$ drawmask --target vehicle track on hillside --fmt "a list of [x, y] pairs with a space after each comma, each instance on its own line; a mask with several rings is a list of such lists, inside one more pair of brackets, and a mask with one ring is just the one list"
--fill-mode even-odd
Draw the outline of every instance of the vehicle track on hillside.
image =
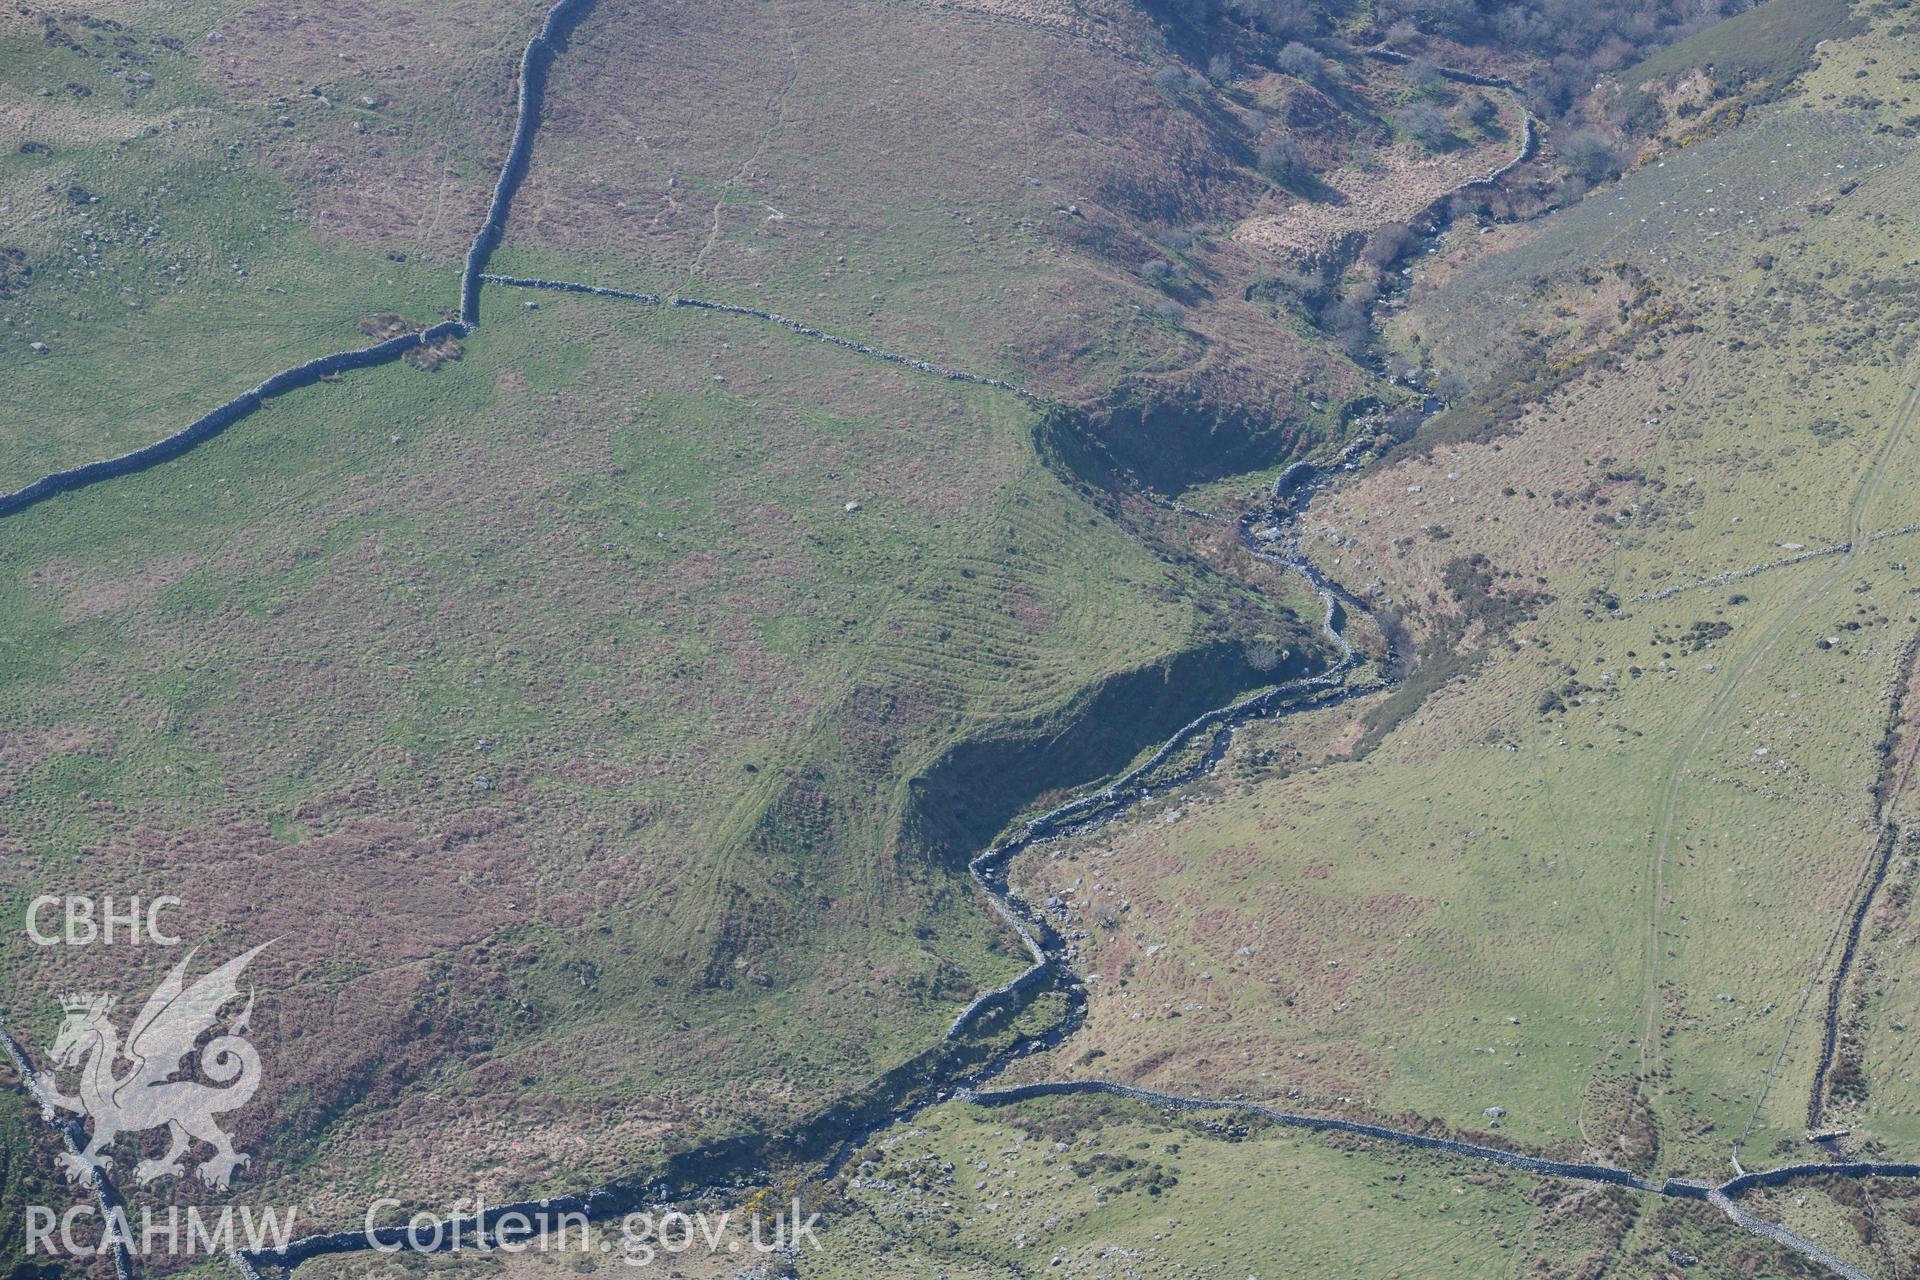
[[[1767, 627], [1749, 658], [1716, 694], [1667, 773], [1651, 862], [1648, 942], [1638, 1058], [1639, 1074], [1658, 1095], [1660, 1012], [1660, 934], [1665, 870], [1678, 820], [1679, 796], [1696, 760], [1746, 681], [1772, 654], [1782, 639], [1865, 553], [1871, 541], [1864, 524], [1877, 486], [1901, 439], [1910, 431], [1920, 410], [1920, 383], [1913, 383], [1897, 409], [1883, 445], [1856, 486], [1849, 510], [1846, 554], [1795, 596]], [[1820, 962], [1824, 969], [1831, 946]], [[1861, 875], [1871, 871], [1871, 859]]]
[[[1757, 1121], [1820, 979], [1843, 935], [1847, 939], [1829, 981], [1821, 1051], [1809, 1088], [1807, 1123], [1809, 1131], [1819, 1128], [1824, 1110], [1826, 1085], [1837, 1050], [1843, 992], [1858, 948], [1867, 913], [1888, 870], [1900, 833], [1889, 817], [1893, 802], [1906, 786], [1920, 743], [1915, 744], [1891, 778], [1891, 787], [1881, 795], [1877, 816], [1881, 828], [1856, 878], [1855, 888], [1802, 992], [1775, 1055], [1766, 1072], [1745, 1125], [1733, 1144], [1732, 1157], [1737, 1169], [1740, 1150]], [[1873, 542], [1890, 534], [1866, 535], [1864, 530], [1873, 492], [1900, 442], [1920, 416], [1920, 381], [1914, 381], [1896, 411], [1882, 448], [1859, 485], [1849, 511], [1848, 562], [1857, 561]], [[1833, 568], [1808, 594], [1823, 594], [1845, 565]], [[1899, 666], [1904, 673], [1920, 636], [1908, 640]]]
[[[1906, 831], [1892, 818], [1894, 805], [1908, 785], [1920, 750], [1919, 738], [1899, 760], [1884, 763], [1876, 814], [1878, 830], [1874, 847], [1857, 878], [1851, 913], [1842, 918], [1847, 929], [1845, 946], [1830, 978], [1821, 1052], [1810, 1087], [1807, 1113], [1809, 1130], [1819, 1129], [1825, 1111], [1827, 1083], [1837, 1054], [1845, 986], [1859, 952], [1865, 921]], [[1920, 376], [1914, 376], [1881, 453], [1855, 501], [1850, 520], [1856, 550], [1850, 558], [1857, 559], [1870, 541], [1861, 536], [1872, 491], [1901, 441], [1920, 421]], [[1908, 710], [1903, 702], [1916, 650], [1920, 648], [1920, 633], [1913, 635], [1904, 646], [1896, 666], [1896, 692], [1890, 714], [1894, 723]]]

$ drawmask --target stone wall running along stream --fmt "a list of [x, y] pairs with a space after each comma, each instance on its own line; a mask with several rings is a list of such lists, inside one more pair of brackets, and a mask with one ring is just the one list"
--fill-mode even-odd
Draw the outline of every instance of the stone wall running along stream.
[[1287, 1111], [1268, 1104], [1242, 1100], [1193, 1097], [1100, 1080], [1075, 1080], [1036, 1083], [962, 1094], [961, 1099], [985, 1106], [999, 1106], [1034, 1098], [1092, 1093], [1118, 1097], [1179, 1111], [1230, 1110], [1257, 1115], [1283, 1125], [1321, 1131], [1337, 1131], [1496, 1164], [1531, 1173], [1574, 1180], [1625, 1186], [1644, 1191], [1660, 1191], [1663, 1187], [1624, 1170], [1605, 1165], [1557, 1160], [1337, 1117]]

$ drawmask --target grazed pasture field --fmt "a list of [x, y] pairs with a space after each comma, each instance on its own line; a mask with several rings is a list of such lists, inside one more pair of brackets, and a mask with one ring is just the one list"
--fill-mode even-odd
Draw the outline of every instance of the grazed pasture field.
[[[820, 1212], [812, 1244], [770, 1260], [802, 1276], [869, 1276], [880, 1258], [888, 1275], [994, 1277], [1046, 1274], [1121, 1277], [1312, 1274], [1417, 1277], [1593, 1273], [1604, 1266], [1671, 1267], [1675, 1257], [1695, 1259], [1708, 1275], [1817, 1276], [1800, 1258], [1739, 1232], [1708, 1206], [1678, 1201], [1638, 1202], [1627, 1192], [1556, 1184], [1434, 1160], [1417, 1154], [1238, 1123], [1232, 1116], [1171, 1116], [1139, 1107], [1054, 1099], [1002, 1110], [943, 1104], [876, 1136], [848, 1172], [843, 1190], [802, 1203]], [[657, 1252], [649, 1264], [689, 1277], [729, 1277], [766, 1258], [751, 1253], [750, 1215], [792, 1203], [771, 1186], [737, 1201], [707, 1201], [702, 1208], [721, 1246]], [[607, 1227], [532, 1251], [504, 1261], [505, 1271], [528, 1280], [567, 1274], [631, 1274], [619, 1228]], [[492, 1274], [503, 1262], [469, 1257], [438, 1260], [395, 1259], [389, 1274]], [[339, 1259], [309, 1264], [317, 1277], [361, 1273]], [[775, 1238], [769, 1220], [760, 1239]]]
[[[1015, 819], [1139, 758], [1185, 718], [1273, 679], [1259, 652], [1317, 661], [1317, 597], [1240, 554], [1230, 533], [1120, 493], [1141, 486], [1228, 508], [1301, 450], [1331, 454], [1364, 402], [1409, 403], [1269, 286], [1348, 232], [1373, 233], [1511, 152], [1518, 113], [1426, 159], [1387, 122], [1415, 91], [1401, 69], [1368, 63], [1313, 148], [1341, 199], [1314, 204], [1253, 171], [1277, 118], [1321, 119], [1312, 88], [1283, 75], [1167, 80], [1155, 32], [1111, 6], [600, 2], [569, 35], [496, 270], [733, 301], [1039, 390], [1054, 406], [877, 364], [740, 317], [491, 288], [484, 327], [435, 370], [392, 365], [286, 396], [176, 463], [40, 505], [0, 526], [0, 912], [46, 888], [180, 894], [208, 957], [280, 936], [261, 966], [256, 1035], [275, 1072], [239, 1128], [249, 1197], [299, 1198], [310, 1225], [351, 1225], [374, 1194], [422, 1205], [573, 1190], [704, 1140], [787, 1124], [933, 1043], [968, 999], [1024, 964], [964, 875], [964, 861]], [[1517, 228], [1454, 227], [1386, 328], [1397, 354], [1469, 387], [1422, 435], [1318, 500], [1304, 529], [1315, 562], [1374, 603], [1408, 670], [1395, 692], [1243, 732], [1216, 775], [1021, 860], [1014, 883], [1068, 930], [1090, 993], [1087, 1025], [1009, 1078], [1103, 1077], [1445, 1128], [1667, 1175], [1809, 1157], [1802, 1131], [1836, 942], [1885, 815], [1911, 814], [1911, 792], [1873, 784], [1914, 627], [1913, 299], [1912, 39], [1877, 9], [1841, 31], [1795, 91], [1649, 153], [1621, 182]], [[538, 12], [133, 4], [3, 18], [6, 242], [32, 270], [0, 296], [0, 396], [27, 409], [0, 432], [0, 486], [152, 439], [273, 370], [390, 322], [440, 319], [511, 127], [511, 70]], [[1741, 1275], [1800, 1271], [1704, 1208], [1561, 1186], [1369, 1146], [1069, 1101], [988, 1112], [948, 1103], [881, 1133], [827, 1191], [833, 1244], [800, 1273], [1010, 1275], [1635, 1273], [1701, 1254]], [[1920, 1152], [1906, 988], [1913, 849], [1902, 845], [1867, 930], [1832, 1111], [1862, 1152]], [[12, 934], [0, 950], [0, 1014], [37, 1049], [54, 1034], [53, 989], [145, 990], [169, 958], [118, 951], [48, 957]], [[1755, 1206], [1873, 1267], [1916, 1253], [1902, 1189], [1865, 1183], [1760, 1198]], [[391, 1270], [609, 1270], [531, 1259], [378, 1265]], [[1681, 591], [1690, 582], [1851, 540], [1843, 553]], [[1684, 47], [1646, 74], [1686, 75]]]
[[[1054, 711], [1101, 663], [1112, 673], [1184, 647], [1216, 626], [1180, 599], [1202, 575], [1161, 559], [1041, 468], [1017, 400], [852, 361], [823, 372], [818, 351], [778, 332], [566, 300], [498, 319], [449, 377], [397, 365], [278, 404], [178, 464], [41, 508], [9, 540], [10, 753], [8, 898], [21, 904], [53, 858], [79, 883], [178, 884], [206, 922], [230, 919], [205, 945], [283, 931], [273, 1035], [298, 1074], [282, 1078], [281, 1137], [326, 1136], [346, 1193], [399, 1169], [408, 1180], [500, 1166], [531, 1124], [557, 1124], [540, 1170], [515, 1160], [510, 1178], [560, 1187], [629, 1165], [662, 1135], [701, 1136], [709, 1092], [684, 1087], [692, 1065], [731, 1063], [750, 1106], [805, 1106], [809, 1090], [912, 1054], [1009, 961], [953, 869], [898, 841], [906, 778], [961, 734]], [[644, 1112], [560, 1110], [574, 1089], [648, 1098]], [[27, 982], [10, 1022], [52, 1034]], [[135, 986], [155, 961], [84, 975]], [[379, 1121], [363, 1147], [351, 1136], [353, 1104]], [[417, 1144], [392, 1138], [392, 1105], [408, 1113]], [[1107, 607], [1118, 592], [1140, 600], [1119, 629]], [[46, 961], [15, 947], [16, 973]]]
[[163, 435], [270, 373], [313, 355], [364, 342], [356, 325], [366, 315], [394, 311], [421, 325], [441, 319], [511, 125], [511, 81], [503, 78], [532, 27], [530, 10], [481, 7], [461, 22], [421, 15], [367, 21], [377, 6], [274, 6], [277, 19], [236, 5], [128, 5], [78, 12], [19, 9], [0, 17], [0, 193], [6, 244], [32, 268], [31, 285], [0, 292], [0, 340], [7, 345], [0, 390], [17, 410], [0, 433], [0, 488], [11, 489], [47, 471], [125, 451]]
[[[1867, 34], [1825, 48], [1801, 91], [1718, 136], [1667, 153], [1478, 263], [1440, 270], [1393, 326], [1395, 339], [1483, 389], [1383, 467], [1325, 498], [1309, 519], [1316, 560], [1402, 614], [1416, 642], [1448, 655], [1427, 699], [1391, 729], [1365, 704], [1245, 734], [1216, 785], [1192, 788], [1097, 836], [1027, 859], [1026, 894], [1066, 902], [1093, 980], [1088, 1029], [1025, 1072], [1127, 1079], [1177, 1091], [1231, 1088], [1303, 1109], [1415, 1116], [1643, 1168], [1718, 1177], [1734, 1152], [1750, 1167], [1818, 1155], [1802, 1138], [1837, 930], [1877, 839], [1881, 739], [1917, 615], [1908, 533], [1862, 542], [1915, 519], [1912, 302], [1916, 173], [1878, 123], [1909, 113], [1913, 47], [1878, 21]], [[1853, 1150], [1911, 1150], [1913, 1111], [1899, 1068], [1911, 1024], [1901, 991], [1909, 850], [1874, 921], [1864, 1089], [1835, 1106]], [[1522, 357], [1554, 370], [1551, 394], [1507, 417], [1487, 406], [1523, 369], [1499, 333], [1538, 334]], [[1648, 594], [1852, 539], [1858, 549], [1650, 600]], [[1871, 1268], [1909, 1245], [1844, 1237]]]
[[[177, 463], [31, 509], [5, 540], [4, 898], [16, 910], [48, 880], [182, 895], [209, 955], [275, 934], [256, 1033], [279, 1075], [239, 1128], [254, 1194], [297, 1190], [318, 1225], [381, 1190], [426, 1198], [449, 1186], [524, 1194], [576, 1187], [672, 1150], [819, 1105], [934, 1041], [966, 998], [1016, 969], [957, 862], [1037, 794], [1118, 768], [1188, 716], [1271, 678], [1242, 661], [1243, 645], [1306, 635], [1292, 613], [1165, 542], [1150, 509], [1070, 486], [1041, 459], [1035, 412], [1013, 396], [863, 362], [747, 320], [499, 292], [458, 358], [430, 371], [391, 365], [283, 398]], [[179, 49], [106, 25], [23, 26], [25, 127], [53, 130], [35, 87], [66, 63], [100, 76], [151, 46], [156, 86], [120, 103], [69, 94], [75, 109], [144, 120], [151, 173], [112, 150], [10, 154], [19, 187], [45, 211], [9, 333], [50, 346], [7, 365], [45, 419], [13, 437], [21, 473], [148, 440], [289, 358], [354, 342], [369, 314], [430, 321], [446, 303], [499, 101], [478, 89], [453, 99], [473, 130], [439, 230], [354, 214], [381, 166], [347, 180], [317, 161], [338, 111], [419, 148], [408, 114], [521, 39], [525, 14], [463, 32], [419, 78], [384, 62], [342, 82], [319, 74], [351, 29], [316, 11], [268, 31], [257, 13], [172, 14]], [[130, 989], [157, 980], [163, 957], [116, 951], [54, 958], [15, 938], [5, 955], [8, 1024], [36, 1044], [53, 1035], [45, 989]], [[947, 771], [954, 798], [908, 788], [959, 744], [1014, 744], [1076, 724], [1123, 672], [1150, 696], [1059, 767], [1018, 778]], [[210, 309], [264, 307], [241, 338], [178, 356], [178, 334], [147, 323], [119, 359], [93, 316], [108, 300], [130, 312], [179, 307], [181, 332], [208, 333]], [[145, 281], [171, 228], [203, 240], [182, 280]], [[168, 397], [123, 416], [99, 410], [163, 380]], [[887, 341], [939, 359], [969, 355], [964, 345], [915, 347], [909, 325]], [[156, 237], [140, 201], [181, 197]], [[28, 190], [55, 170], [87, 197]], [[250, 189], [264, 232], [236, 223]], [[69, 27], [98, 57], [47, 41]]]
[[[1129, 47], [950, 7], [876, 2], [657, 7], [632, 0], [602, 0], [585, 19], [554, 79], [551, 112], [498, 262], [502, 271], [725, 299], [793, 315], [847, 336], [931, 354], [1089, 408], [1092, 428], [1143, 483], [1165, 492], [1254, 470], [1340, 434], [1347, 409], [1384, 388], [1295, 312], [1261, 294], [1278, 268], [1334, 257], [1335, 232], [1370, 233], [1515, 152], [1520, 120], [1512, 103], [1493, 130], [1425, 160], [1385, 119], [1411, 93], [1401, 68], [1361, 66], [1335, 106], [1308, 83], [1255, 69], [1229, 87], [1165, 81], [1168, 56], [1150, 45]], [[1261, 177], [1251, 166], [1291, 113], [1315, 118], [1312, 152], [1333, 177], [1370, 196], [1309, 201]], [[1331, 209], [1338, 226], [1282, 253], [1270, 243], [1274, 226], [1298, 227]], [[1382, 176], [1381, 164], [1416, 173], [1407, 180]]]

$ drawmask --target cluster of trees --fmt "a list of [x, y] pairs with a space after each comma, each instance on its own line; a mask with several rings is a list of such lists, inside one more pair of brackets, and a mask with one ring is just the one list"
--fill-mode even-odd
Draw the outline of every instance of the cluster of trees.
[[[1417, 52], [1424, 36], [1497, 46], [1546, 60], [1529, 93], [1537, 110], [1559, 116], [1590, 87], [1597, 73], [1627, 65], [1651, 47], [1667, 43], [1749, 6], [1755, 0], [1628, 0], [1598, 4], [1590, 0], [1377, 0], [1373, 18], [1391, 46]], [[1340, 0], [1137, 0], [1144, 9], [1162, 19], [1177, 45], [1184, 44], [1188, 65], [1207, 68], [1204, 76], [1171, 63], [1154, 77], [1165, 92], [1199, 91], [1235, 80], [1245, 62], [1256, 61], [1339, 99], [1346, 71], [1339, 58], [1351, 52], [1334, 31], [1328, 12]], [[1409, 69], [1417, 95], [1392, 116], [1396, 132], [1433, 151], [1498, 130], [1499, 106], [1486, 92], [1461, 93], [1434, 65], [1418, 55]], [[1616, 176], [1621, 159], [1603, 135], [1562, 126], [1555, 145], [1577, 188]], [[1304, 193], [1316, 178], [1309, 157], [1291, 137], [1281, 137], [1258, 147], [1255, 166], [1273, 183]]]
[[1313, 42], [1328, 34], [1329, 24], [1324, 7], [1309, 0], [1139, 0], [1141, 7], [1162, 20], [1195, 65], [1207, 64], [1209, 78], [1219, 83], [1232, 79], [1236, 71], [1238, 56], [1252, 56], [1273, 66], [1285, 59], [1285, 72], [1318, 81], [1336, 73], [1338, 68], [1313, 48]]
[[1396, 128], [1432, 151], [1443, 147], [1451, 136], [1450, 123], [1445, 113], [1431, 103], [1415, 103], [1404, 108], [1395, 114]]
[[1666, 44], [1751, 6], [1752, 0], [1614, 0], [1600, 5], [1588, 0], [1379, 0], [1375, 21], [1387, 26], [1404, 20], [1423, 32], [1466, 43], [1487, 44], [1540, 56], [1574, 55], [1616, 68], [1646, 49]]
[[1438, 150], [1455, 140], [1457, 133], [1485, 133], [1497, 125], [1499, 117], [1498, 105], [1485, 93], [1475, 93], [1467, 97], [1451, 115], [1434, 102], [1414, 102], [1396, 113], [1394, 123], [1400, 131], [1431, 150]]
[[1337, 83], [1343, 77], [1339, 65], [1312, 47], [1298, 40], [1293, 40], [1284, 45], [1273, 55], [1272, 64], [1276, 71], [1324, 88]]
[[1444, 107], [1455, 98], [1454, 88], [1441, 73], [1437, 65], [1425, 58], [1415, 58], [1407, 70], [1417, 95], [1415, 100], [1396, 114], [1394, 122], [1397, 129], [1430, 150], [1439, 150], [1455, 141], [1456, 130], [1470, 134], [1491, 129], [1498, 122], [1498, 105], [1484, 93], [1472, 93], [1459, 103], [1451, 118]]
[[[1654, 50], [1754, 5], [1754, 0], [1474, 0], [1377, 0], [1373, 21], [1398, 48], [1416, 44], [1422, 34], [1509, 50], [1539, 58], [1545, 66], [1531, 87], [1539, 104], [1551, 113], [1563, 112], [1592, 85], [1596, 74], [1620, 70]], [[1342, 8], [1338, 0], [1138, 0], [1142, 7], [1185, 35], [1194, 65], [1209, 65], [1210, 79], [1229, 80], [1249, 40], [1259, 47], [1258, 60], [1323, 87], [1339, 75], [1339, 66], [1314, 47], [1331, 32], [1330, 10]]]
[[1172, 22], [1196, 28], [1209, 27], [1231, 17], [1278, 40], [1310, 38], [1325, 29], [1326, 19], [1321, 9], [1309, 0], [1141, 0], [1142, 6]]
[[1579, 130], [1555, 139], [1554, 147], [1569, 172], [1577, 179], [1589, 185], [1605, 181], [1619, 174], [1621, 161], [1618, 152], [1603, 136], [1588, 130]]
[[1548, 66], [1532, 87], [1549, 111], [1562, 111], [1592, 83], [1596, 74], [1624, 68], [1649, 52], [1752, 6], [1753, 0], [1583, 0], [1377, 0], [1376, 21], [1387, 29], [1390, 41], [1409, 43], [1422, 34], [1527, 53], [1547, 61]]
[[1371, 310], [1385, 288], [1391, 267], [1417, 243], [1418, 237], [1410, 227], [1391, 222], [1371, 235], [1360, 256], [1360, 263], [1371, 270], [1350, 273], [1331, 263], [1277, 269], [1246, 287], [1246, 300], [1264, 302], [1303, 317], [1356, 359], [1366, 359], [1372, 343]]
[[1257, 167], [1260, 173], [1281, 186], [1293, 186], [1312, 179], [1312, 168], [1300, 146], [1291, 137], [1281, 137], [1263, 146], [1257, 155]]

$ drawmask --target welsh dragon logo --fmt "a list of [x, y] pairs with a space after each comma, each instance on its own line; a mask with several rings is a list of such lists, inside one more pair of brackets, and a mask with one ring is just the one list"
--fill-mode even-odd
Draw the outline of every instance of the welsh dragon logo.
[[[161, 1160], [141, 1160], [134, 1173], [141, 1184], [185, 1172], [180, 1158], [196, 1138], [214, 1147], [215, 1155], [199, 1164], [197, 1174], [207, 1186], [226, 1189], [235, 1169], [251, 1159], [235, 1150], [214, 1116], [243, 1107], [255, 1094], [261, 1077], [258, 1053], [243, 1037], [254, 1005], [252, 992], [238, 1016], [200, 1050], [199, 1075], [214, 1084], [174, 1079], [203, 1035], [217, 1026], [221, 1009], [237, 997], [240, 973], [269, 942], [240, 955], [188, 987], [183, 980], [193, 952], [182, 959], [148, 999], [132, 1026], [124, 1049], [109, 1016], [116, 1001], [105, 995], [75, 995], [61, 998], [66, 1018], [50, 1054], [55, 1069], [79, 1068], [78, 1098], [65, 1096], [49, 1080], [44, 1087], [48, 1102], [91, 1119], [91, 1137], [83, 1151], [62, 1153], [60, 1160], [69, 1178], [77, 1181], [113, 1164], [104, 1152], [118, 1135], [167, 1127], [170, 1146]], [[131, 1064], [121, 1075], [114, 1072], [122, 1059]]]

